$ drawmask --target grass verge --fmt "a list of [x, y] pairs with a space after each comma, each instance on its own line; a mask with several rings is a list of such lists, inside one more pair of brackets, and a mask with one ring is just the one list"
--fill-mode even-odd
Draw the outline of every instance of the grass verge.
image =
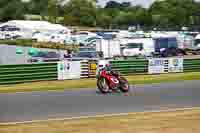
[[[88, 88], [96, 88], [96, 79], [81, 79], [79, 80], [75, 80], [57, 81], [49, 81], [37, 82], [20, 84], [4, 86], [0, 86], [0, 93], [17, 92], [23, 92], [38, 91], [57, 90], [73, 89]], [[196, 72], [194, 73], [181, 73], [171, 74], [153, 75], [141, 75], [127, 76], [127, 80], [128, 79], [130, 84], [149, 84], [154, 83], [171, 82], [185, 80], [200, 80], [200, 72]]]
[[3, 133], [200, 133], [200, 127], [199, 125], [200, 121], [200, 108], [196, 109], [177, 111], [171, 112], [149, 113], [135, 113], [124, 116], [118, 116], [99, 118], [93, 118], [74, 120], [53, 121], [33, 123], [26, 124], [6, 125], [0, 125], [0, 132]]

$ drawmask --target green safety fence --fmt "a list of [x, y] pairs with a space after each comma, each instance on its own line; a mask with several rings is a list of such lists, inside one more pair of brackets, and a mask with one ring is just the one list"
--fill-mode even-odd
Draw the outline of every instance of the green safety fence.
[[184, 72], [199, 72], [200, 70], [200, 59], [184, 59], [184, 65], [183, 63], [184, 68]]
[[0, 65], [0, 85], [8, 84], [12, 84], [28, 82], [35, 81], [52, 80], [56, 80], [57, 78], [57, 63], [44, 63], [42, 64], [29, 64], [11, 65]]
[[[0, 85], [12, 84], [28, 82], [37, 81], [53, 80], [57, 80], [57, 63], [38, 63], [36, 64], [30, 64], [10, 65], [0, 65]], [[148, 60], [140, 59], [133, 59], [131, 60], [117, 60], [111, 61], [111, 65], [113, 70], [118, 71], [123, 74], [125, 75], [132, 74], [147, 74], [148, 72]], [[200, 59], [184, 59], [184, 72], [199, 72], [200, 70]], [[85, 65], [82, 63], [81, 69], [86, 75], [86, 77], [88, 77], [89, 71], [90, 65], [86, 64]]]
[[[144, 74], [148, 72], [148, 60], [141, 60], [137, 59], [135, 60], [123, 60], [111, 61], [112, 67], [112, 69], [120, 72], [121, 73], [126, 75], [127, 74]], [[200, 59], [184, 59], [184, 63], [183, 66], [184, 72], [199, 72], [200, 70]]]
[[142, 60], [138, 59], [138, 60], [136, 59], [134, 60], [123, 60], [111, 61], [112, 66], [111, 64], [113, 70], [118, 71], [123, 74], [131, 74], [129, 73], [136, 74], [143, 74], [148, 72], [148, 60], [144, 60], [144, 59]]

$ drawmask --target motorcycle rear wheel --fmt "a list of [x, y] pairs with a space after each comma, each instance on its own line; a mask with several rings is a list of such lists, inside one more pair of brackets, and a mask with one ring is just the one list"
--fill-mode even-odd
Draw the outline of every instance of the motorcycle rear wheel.
[[105, 78], [101, 77], [97, 79], [97, 86], [100, 92], [104, 94], [109, 93], [109, 87]]

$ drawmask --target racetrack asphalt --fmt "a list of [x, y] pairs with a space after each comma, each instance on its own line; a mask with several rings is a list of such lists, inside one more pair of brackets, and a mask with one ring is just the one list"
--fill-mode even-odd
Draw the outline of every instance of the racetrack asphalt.
[[59, 92], [38, 92], [16, 93], [0, 94], [0, 123], [29, 121], [36, 120], [40, 120], [77, 117], [98, 115], [111, 114], [135, 112], [154, 111], [173, 109], [180, 108], [200, 107], [200, 81], [178, 81], [180, 82], [157, 84], [132, 86], [130, 92], [127, 97], [123, 94], [113, 94], [103, 95], [98, 93], [96, 89], [70, 90]]

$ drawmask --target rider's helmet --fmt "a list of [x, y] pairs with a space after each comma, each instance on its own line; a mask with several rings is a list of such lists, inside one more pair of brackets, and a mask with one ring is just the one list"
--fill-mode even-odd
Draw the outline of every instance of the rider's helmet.
[[110, 71], [111, 69], [111, 64], [110, 63], [106, 64], [105, 69], [105, 70]]
[[106, 69], [110, 68], [110, 64], [108, 60], [99, 60], [97, 68], [97, 72], [96, 70], [97, 73], [96, 74], [98, 75], [100, 70], [104, 69], [108, 70]]

